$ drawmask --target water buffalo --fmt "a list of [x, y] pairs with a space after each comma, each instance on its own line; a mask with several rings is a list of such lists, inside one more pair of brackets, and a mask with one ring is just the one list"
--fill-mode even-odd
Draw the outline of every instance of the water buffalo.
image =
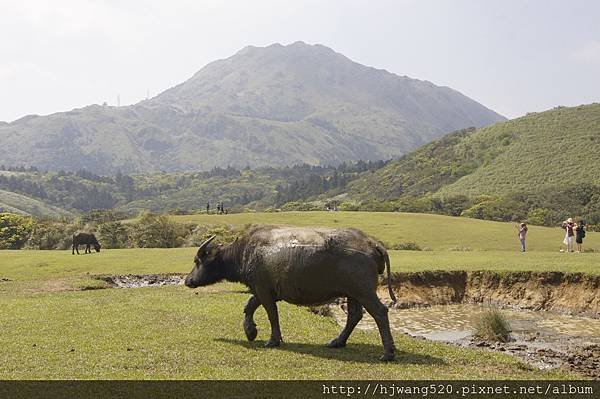
[[78, 255], [79, 253], [78, 249], [79, 245], [86, 245], [85, 252], [83, 253], [91, 253], [90, 245], [93, 245], [96, 252], [100, 252], [101, 246], [97, 240], [94, 234], [88, 233], [77, 233], [73, 235], [72, 254], [75, 254], [76, 250]]
[[253, 341], [257, 335], [257, 329], [253, 319], [254, 312], [261, 305], [266, 309], [271, 326], [271, 335], [265, 347], [275, 347], [281, 345], [282, 339], [276, 302], [280, 300], [299, 305], [312, 305], [323, 304], [339, 297], [347, 297], [348, 312], [346, 325], [339, 335], [326, 345], [331, 348], [345, 347], [348, 338], [362, 317], [363, 305], [376, 321], [384, 347], [383, 361], [394, 360], [395, 348], [389, 325], [387, 307], [381, 303], [376, 293], [378, 274], [382, 274], [387, 266], [389, 294], [392, 300], [396, 300], [390, 284], [390, 269], [389, 256], [383, 246], [357, 229], [305, 228], [274, 226], [264, 226], [250, 230], [245, 236], [226, 246], [210, 245], [215, 236], [208, 239], [200, 247], [194, 259], [195, 266], [186, 278], [184, 283], [191, 288], [208, 285], [224, 280], [242, 283], [249, 287], [252, 294], [245, 307], [244, 331], [249, 341]]

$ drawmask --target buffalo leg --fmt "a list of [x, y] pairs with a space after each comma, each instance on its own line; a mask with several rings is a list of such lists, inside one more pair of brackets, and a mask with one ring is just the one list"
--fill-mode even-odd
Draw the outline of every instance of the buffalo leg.
[[86, 244], [85, 253], [91, 253], [90, 244]]
[[395, 355], [395, 350], [393, 338], [390, 329], [388, 315], [388, 310], [386, 306], [382, 304], [378, 297], [374, 293], [364, 300], [360, 300], [362, 304], [369, 313], [375, 320], [379, 330], [384, 349], [384, 353], [380, 360], [383, 361], [390, 361], [394, 359]]
[[77, 244], [72, 245], [74, 246], [75, 250], [79, 256], [79, 252], [78, 249], [79, 245]]
[[282, 340], [279, 322], [278, 310], [277, 307], [276, 302], [271, 294], [257, 293], [259, 298], [260, 302], [265, 309], [267, 313], [271, 326], [271, 334], [270, 338], [265, 345], [265, 347], [275, 347], [280, 346]]
[[356, 300], [354, 298], [348, 297], [347, 304], [347, 308], [348, 312], [347, 317], [347, 321], [345, 326], [338, 337], [329, 342], [326, 346], [330, 348], [338, 348], [345, 347], [347, 340], [360, 320], [362, 319], [362, 305]]
[[253, 295], [248, 301], [244, 309], [245, 316], [244, 321], [244, 331], [248, 340], [252, 341], [256, 338], [257, 334], [257, 330], [256, 325], [253, 319], [254, 313], [259, 306], [260, 306], [260, 302], [257, 296]]

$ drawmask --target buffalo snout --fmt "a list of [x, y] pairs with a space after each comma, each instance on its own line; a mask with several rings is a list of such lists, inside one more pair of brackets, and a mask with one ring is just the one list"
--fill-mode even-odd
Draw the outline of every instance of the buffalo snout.
[[193, 276], [190, 274], [188, 274], [185, 279], [185, 280], [184, 284], [189, 288], [194, 288], [198, 287], [198, 284], [193, 280], [195, 280]]

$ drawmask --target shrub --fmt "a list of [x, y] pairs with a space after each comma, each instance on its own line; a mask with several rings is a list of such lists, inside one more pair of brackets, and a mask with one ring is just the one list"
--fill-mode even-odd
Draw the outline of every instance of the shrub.
[[338, 210], [343, 211], [357, 211], [360, 209], [360, 205], [357, 202], [353, 201], [344, 201], [338, 206]]
[[0, 213], [0, 249], [18, 249], [22, 248], [28, 239], [31, 232], [33, 230], [34, 224], [33, 220], [29, 217], [10, 213]]
[[128, 242], [128, 230], [120, 221], [115, 221], [111, 222], [100, 224], [97, 229], [98, 235], [98, 239], [101, 243], [103, 247], [108, 248], [123, 248], [127, 246]]
[[468, 209], [462, 212], [461, 216], [472, 217], [472, 218], [499, 221], [513, 221], [524, 220], [526, 217], [526, 210], [523, 204], [513, 200], [509, 200], [501, 198], [494, 198], [496, 199], [485, 200], [482, 202], [477, 203]]
[[282, 211], [319, 211], [324, 209], [320, 206], [310, 202], [292, 201], [294, 202], [289, 202], [283, 205], [281, 208]]
[[395, 211], [396, 205], [390, 202], [381, 202], [371, 201], [369, 202], [365, 202], [361, 204], [360, 209], [361, 211], [378, 212], [391, 212]]
[[129, 244], [134, 247], [147, 248], [172, 248], [181, 246], [185, 241], [185, 237], [191, 232], [192, 226], [172, 221], [168, 216], [149, 213], [145, 213], [140, 216], [138, 221], [133, 223], [128, 227], [129, 233]]
[[474, 335], [479, 338], [491, 341], [504, 342], [509, 342], [511, 338], [510, 334], [512, 330], [509, 323], [498, 309], [492, 308], [484, 312], [476, 319], [474, 324], [475, 330]]
[[75, 224], [51, 222], [42, 222], [44, 221], [35, 223], [26, 245], [26, 248], [43, 250], [64, 249], [71, 247], [72, 243], [72, 234], [81, 227], [79, 224]]
[[555, 220], [556, 220], [557, 216], [557, 212], [548, 209], [542, 208], [535, 208], [528, 211], [527, 220], [530, 224], [535, 225], [547, 226], [552, 225]]

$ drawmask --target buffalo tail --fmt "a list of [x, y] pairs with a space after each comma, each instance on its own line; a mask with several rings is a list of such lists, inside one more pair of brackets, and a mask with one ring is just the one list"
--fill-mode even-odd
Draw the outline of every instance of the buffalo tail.
[[397, 299], [392, 289], [391, 272], [390, 260], [387, 251], [385, 251], [384, 254], [384, 259], [386, 264], [387, 278], [387, 282], [388, 290], [391, 300], [392, 298], [393, 303], [397, 303]]
[[[392, 299], [393, 303], [397, 303], [397, 299], [392, 289], [391, 274], [391, 269], [389, 256], [387, 250], [379, 245], [377, 245], [376, 248], [377, 250], [381, 255], [384, 261], [387, 273], [387, 285], [389, 294], [391, 299]], [[380, 273], [384, 272], [382, 271], [384, 270], [380, 269]]]

